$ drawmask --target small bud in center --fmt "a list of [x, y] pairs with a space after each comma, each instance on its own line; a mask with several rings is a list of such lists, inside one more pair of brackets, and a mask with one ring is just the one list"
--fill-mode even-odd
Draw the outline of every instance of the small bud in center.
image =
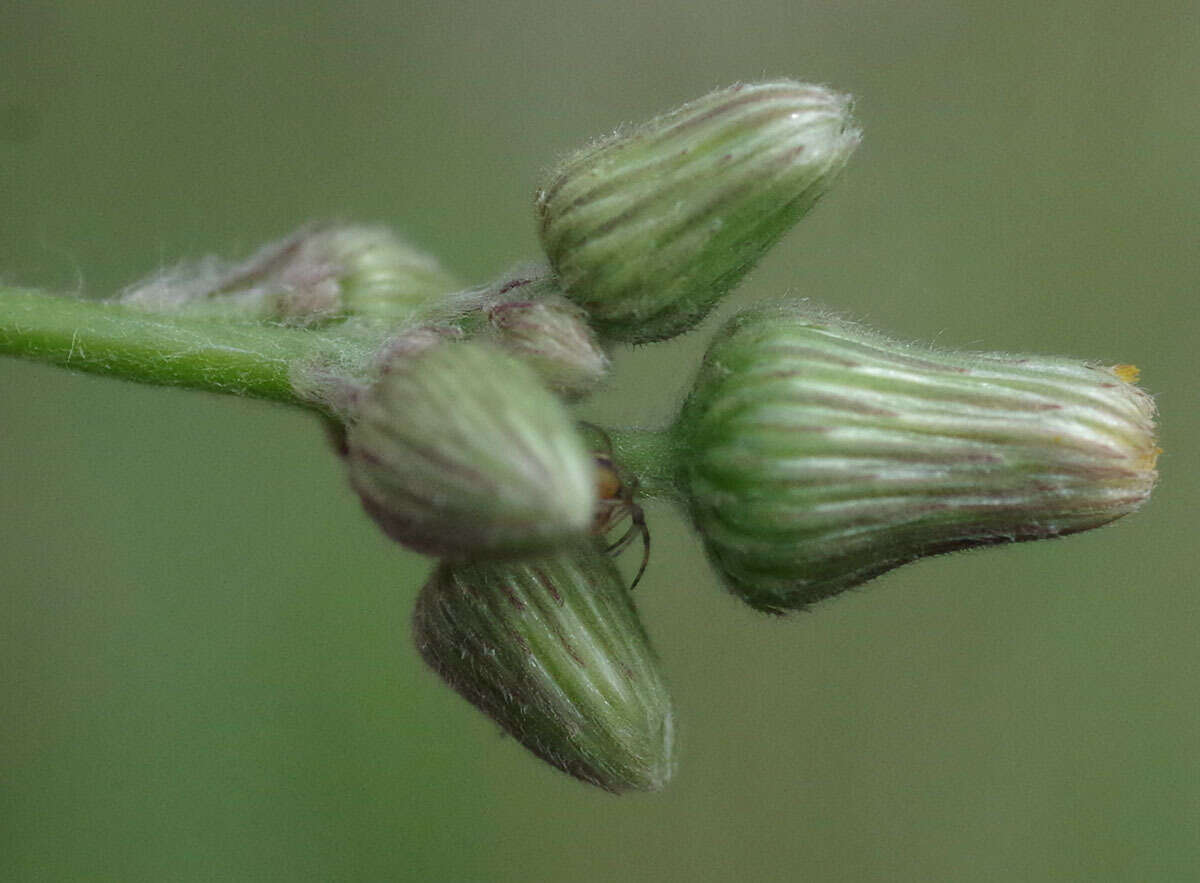
[[397, 341], [382, 374], [355, 405], [346, 434], [346, 456], [351, 480], [367, 511], [392, 538], [418, 551], [444, 557], [505, 557], [544, 551], [578, 538], [589, 529], [595, 503], [591, 458], [564, 406], [541, 382], [531, 368], [483, 341], [455, 341], [413, 331], [411, 345]]
[[552, 278], [543, 267], [513, 277], [500, 285], [486, 311], [492, 335], [499, 344], [534, 368], [551, 389], [569, 399], [578, 399], [593, 391], [604, 378], [609, 370], [610, 361], [593, 334], [586, 311], [560, 294]]

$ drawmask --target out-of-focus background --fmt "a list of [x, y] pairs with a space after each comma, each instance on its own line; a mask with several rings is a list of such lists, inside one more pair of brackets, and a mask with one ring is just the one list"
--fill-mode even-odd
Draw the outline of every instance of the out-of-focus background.
[[[742, 0], [736, 4], [556, 3], [97, 3], [74, 1], [0, 6], [0, 279], [102, 296], [172, 261], [211, 253], [238, 256], [314, 217], [389, 222], [474, 283], [538, 254], [530, 196], [548, 165], [584, 140], [734, 81], [786, 75], [853, 92], [866, 139], [840, 185], [778, 246], [720, 313], [786, 292], [830, 305], [900, 336], [960, 348], [1056, 353], [1139, 365], [1162, 410], [1162, 485], [1144, 512], [1090, 535], [924, 561], [783, 622], [758, 616], [721, 591], [677, 512], [650, 506], [656, 553], [637, 598], [675, 689], [682, 725], [682, 768], [665, 794], [611, 798], [541, 765], [423, 669], [409, 642], [408, 614], [429, 563], [390, 544], [363, 517], [314, 421], [279, 406], [83, 377], [6, 359], [0, 366], [0, 878], [8, 880], [1041, 880], [1194, 880], [1200, 855], [1200, 594], [1198, 587], [1200, 256], [1200, 7], [1190, 0], [1129, 4]], [[670, 418], [717, 318], [683, 340], [620, 353], [618, 381], [587, 410], [595, 420], [646, 424]]]

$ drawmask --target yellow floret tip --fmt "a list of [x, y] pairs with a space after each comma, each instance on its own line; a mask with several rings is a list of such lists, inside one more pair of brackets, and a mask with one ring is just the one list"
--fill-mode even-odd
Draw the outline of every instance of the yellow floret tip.
[[1140, 374], [1140, 370], [1137, 366], [1130, 364], [1118, 364], [1111, 368], [1112, 373], [1125, 383], [1134, 384], [1138, 381]]

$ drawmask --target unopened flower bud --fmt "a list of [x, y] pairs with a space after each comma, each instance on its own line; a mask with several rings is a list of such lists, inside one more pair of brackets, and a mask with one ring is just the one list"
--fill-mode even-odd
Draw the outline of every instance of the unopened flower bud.
[[588, 530], [595, 502], [592, 459], [563, 405], [540, 381], [531, 369], [485, 341], [450, 341], [433, 334], [411, 333], [412, 346], [396, 343], [379, 379], [355, 402], [346, 434], [346, 457], [351, 481], [366, 510], [393, 539], [418, 551], [445, 557], [511, 556], [543, 551], [577, 538]]
[[195, 314], [216, 318], [279, 322], [294, 325], [311, 325], [352, 315], [394, 320], [410, 317], [440, 295], [454, 290], [456, 284], [435, 259], [400, 240], [394, 233], [383, 227], [310, 225], [263, 247], [246, 260], [232, 264], [212, 257], [166, 271], [127, 289], [120, 298], [121, 303], [150, 311]]
[[385, 227], [347, 226], [329, 228], [313, 238], [310, 247], [314, 261], [325, 261], [335, 274], [340, 290], [340, 310], [346, 315], [395, 320], [407, 318], [424, 309], [441, 295], [454, 291], [459, 285], [440, 265], [436, 258], [412, 246]]
[[786, 308], [756, 310], [735, 319], [713, 342], [677, 428], [687, 453], [683, 469], [693, 515], [712, 559], [734, 592], [759, 609], [776, 612], [799, 608], [923, 556], [976, 546], [1060, 536], [1103, 525], [1140, 507], [1157, 479], [1152, 399], [1133, 385], [1129, 367], [1108, 368], [1061, 358], [955, 354], [899, 344], [858, 327]]
[[528, 274], [514, 276], [501, 285], [486, 313], [494, 338], [499, 344], [534, 368], [551, 389], [569, 399], [581, 398], [591, 392], [607, 374], [610, 362], [590, 328], [586, 311], [562, 296], [544, 269], [533, 268]]
[[615, 340], [639, 343], [669, 338], [695, 326], [756, 262], [823, 194], [858, 144], [860, 132], [852, 126], [849, 98], [821, 87], [783, 81], [739, 86], [717, 91], [627, 132], [614, 135], [567, 158], [536, 197], [542, 243], [568, 297], [588, 309], [601, 333]]
[[421, 656], [453, 688], [497, 722], [534, 754], [573, 776], [613, 792], [662, 789], [674, 769], [674, 712], [657, 660], [621, 578], [611, 560], [589, 542], [555, 556], [506, 562], [442, 562], [419, 596], [414, 617], [414, 637]]

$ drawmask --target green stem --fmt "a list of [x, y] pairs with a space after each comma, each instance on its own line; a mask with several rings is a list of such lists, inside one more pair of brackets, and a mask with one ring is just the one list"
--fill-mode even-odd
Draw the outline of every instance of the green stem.
[[62, 296], [0, 286], [0, 354], [40, 361], [75, 370], [153, 384], [185, 387], [266, 399], [319, 409], [323, 406], [305, 397], [292, 383], [297, 369], [334, 366], [343, 377], [364, 374], [379, 340], [377, 336], [356, 337], [343, 333], [295, 329], [268, 325], [240, 324], [143, 312], [109, 302]]
[[678, 479], [680, 452], [680, 443], [669, 430], [657, 430], [634, 428], [606, 429], [611, 439], [615, 458], [622, 466], [637, 475], [639, 483], [638, 490], [641, 495], [651, 498], [668, 498], [683, 502], [685, 498]]

